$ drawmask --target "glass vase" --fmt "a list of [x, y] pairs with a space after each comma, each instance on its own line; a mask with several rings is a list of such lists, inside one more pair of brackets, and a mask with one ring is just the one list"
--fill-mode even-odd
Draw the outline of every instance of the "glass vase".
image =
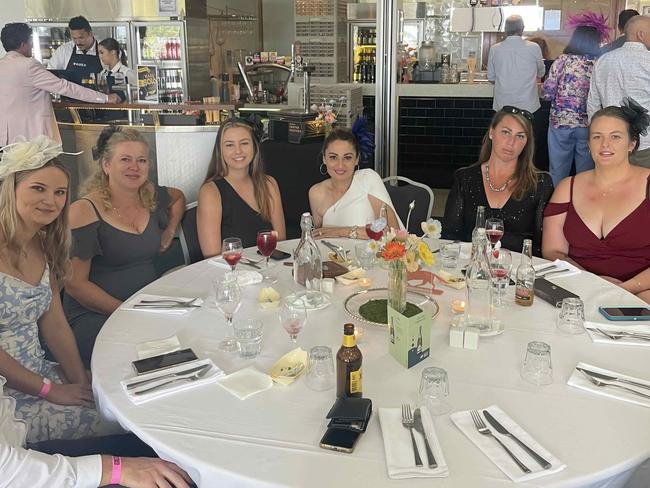
[[397, 260], [389, 263], [388, 290], [388, 303], [390, 307], [402, 314], [404, 313], [406, 307], [407, 281], [407, 273], [405, 264], [401, 261]]

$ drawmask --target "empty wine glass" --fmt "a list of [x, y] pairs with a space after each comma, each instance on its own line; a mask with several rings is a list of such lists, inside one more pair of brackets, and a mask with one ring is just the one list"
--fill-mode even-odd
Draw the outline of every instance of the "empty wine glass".
[[[233, 329], [232, 325], [233, 317], [240, 307], [241, 303], [241, 290], [233, 273], [228, 273], [223, 278], [219, 279], [214, 282], [215, 292], [215, 301], [217, 306], [223, 314], [226, 319], [229, 329], [229, 334], [233, 334]], [[237, 351], [238, 347], [236, 339], [231, 335], [227, 335], [221, 342], [219, 346], [219, 350], [230, 352]]]
[[297, 343], [298, 335], [304, 326], [305, 325], [307, 316], [305, 304], [302, 297], [288, 297], [283, 301], [280, 312], [280, 322], [289, 335], [292, 342]]
[[503, 295], [508, 285], [510, 277], [510, 273], [512, 268], [512, 256], [509, 250], [502, 248], [490, 252], [489, 261], [494, 291], [494, 305], [500, 308], [503, 304]]
[[492, 246], [492, 249], [494, 249], [495, 245], [500, 241], [504, 233], [504, 224], [502, 219], [496, 218], [490, 218], [486, 220], [486, 234]]
[[267, 281], [269, 278], [269, 259], [271, 255], [275, 249], [277, 244], [277, 232], [272, 230], [264, 230], [258, 232], [256, 241], [259, 252], [264, 256], [266, 261], [266, 265], [264, 275], [264, 277]]
[[230, 265], [232, 271], [234, 272], [236, 267], [242, 256], [243, 246], [240, 238], [234, 237], [230, 237], [223, 240], [222, 245], [222, 256], [225, 261]]

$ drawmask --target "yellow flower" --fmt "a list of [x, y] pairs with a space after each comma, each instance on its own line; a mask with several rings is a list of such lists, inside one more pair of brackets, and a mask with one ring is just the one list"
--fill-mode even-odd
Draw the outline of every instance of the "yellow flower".
[[418, 270], [419, 266], [419, 265], [415, 251], [411, 250], [409, 250], [406, 254], [405, 256], [406, 260], [406, 268], [408, 272], [414, 272]]
[[433, 265], [435, 261], [435, 257], [425, 242], [420, 242], [418, 246], [418, 252], [421, 260], [428, 266]]

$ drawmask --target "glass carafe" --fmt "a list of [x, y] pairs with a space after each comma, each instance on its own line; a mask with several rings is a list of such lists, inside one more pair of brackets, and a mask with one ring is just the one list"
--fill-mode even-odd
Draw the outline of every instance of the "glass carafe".
[[320, 287], [322, 279], [322, 257], [318, 246], [312, 237], [313, 221], [311, 214], [308, 212], [302, 214], [301, 221], [302, 236], [300, 241], [294, 252], [294, 261], [293, 268], [294, 280], [299, 284], [309, 289], [320, 291]]
[[484, 228], [478, 228], [473, 244], [473, 253], [472, 258], [466, 270], [466, 292], [465, 325], [469, 327], [475, 327], [484, 332], [489, 331], [492, 326], [492, 299], [491, 272], [488, 259], [488, 242]]

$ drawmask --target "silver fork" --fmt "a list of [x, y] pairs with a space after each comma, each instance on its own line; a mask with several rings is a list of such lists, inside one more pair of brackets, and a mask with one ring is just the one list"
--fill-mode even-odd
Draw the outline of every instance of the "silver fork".
[[599, 328], [592, 329], [609, 338], [613, 340], [617, 340], [628, 337], [630, 338], [634, 338], [642, 340], [650, 340], [650, 334], [637, 333], [620, 331], [618, 332], [608, 332], [603, 330]]
[[644, 398], [650, 399], [650, 395], [647, 395], [636, 390], [622, 385], [602, 381], [586, 373], [585, 371], [581, 370], [584, 376], [593, 384], [598, 387], [603, 387], [608, 386], [615, 387], [631, 392], [640, 396]]
[[140, 395], [151, 392], [176, 382], [185, 381], [192, 382], [202, 378], [213, 368], [209, 367], [191, 375], [178, 378], [171, 379], [160, 384], [147, 388], [133, 392], [134, 395]]
[[487, 428], [480, 415], [478, 411], [474, 410], [471, 410], [470, 413], [473, 421], [479, 433], [483, 435], [490, 436], [497, 441], [506, 452], [515, 462], [522, 471], [526, 473], [530, 473], [532, 471], [521, 461], [493, 434], [489, 428]]
[[415, 439], [413, 433], [414, 419], [412, 415], [411, 408], [409, 404], [402, 404], [402, 425], [409, 430], [411, 437], [415, 460], [415, 466], [423, 466], [422, 460], [421, 460]]

